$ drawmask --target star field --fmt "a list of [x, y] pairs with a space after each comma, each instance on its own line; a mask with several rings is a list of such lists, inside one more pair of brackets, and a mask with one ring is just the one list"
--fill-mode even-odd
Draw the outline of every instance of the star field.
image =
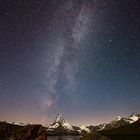
[[50, 123], [59, 111], [69, 120], [74, 124], [95, 124], [109, 121], [119, 115], [128, 115], [134, 112], [139, 113], [140, 86], [140, 38], [140, 4], [139, 0], [116, 0], [71, 0], [67, 1], [61, 0], [60, 1], [54, 0], [1, 0], [0, 3], [0, 115], [0, 120], [15, 121], [37, 123]]

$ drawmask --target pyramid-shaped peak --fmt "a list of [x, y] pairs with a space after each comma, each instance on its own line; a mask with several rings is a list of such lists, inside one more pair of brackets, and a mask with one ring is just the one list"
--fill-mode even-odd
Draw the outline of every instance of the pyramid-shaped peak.
[[54, 122], [50, 127], [51, 128], [58, 128], [60, 126], [65, 129], [72, 130], [74, 130], [72, 125], [70, 123], [63, 119], [62, 115], [59, 113], [58, 114]]
[[54, 122], [54, 123], [58, 123], [61, 124], [65, 122], [66, 122], [63, 118], [61, 114], [59, 112], [58, 114]]

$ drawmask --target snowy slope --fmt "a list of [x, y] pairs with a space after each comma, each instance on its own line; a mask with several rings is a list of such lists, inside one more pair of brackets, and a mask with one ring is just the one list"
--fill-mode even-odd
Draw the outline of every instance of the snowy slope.
[[81, 131], [86, 131], [88, 134], [90, 132], [89, 128], [85, 127], [87, 126], [82, 125], [79, 127]]
[[139, 116], [133, 114], [133, 116], [132, 114], [129, 118], [130, 120], [129, 124], [130, 122], [130, 124], [135, 122], [138, 121], [139, 117]]
[[77, 126], [73, 126], [67, 121], [63, 118], [61, 114], [58, 114], [53, 124], [49, 125], [47, 125], [46, 129], [48, 132], [51, 131], [51, 133], [55, 134], [59, 134], [61, 133], [66, 134], [64, 133], [71, 134], [84, 134], [94, 131], [99, 131], [111, 129], [116, 128], [130, 124], [131, 124], [139, 120], [140, 119], [140, 115], [138, 114], [133, 114], [127, 117], [121, 117], [119, 116], [114, 120], [109, 123], [99, 124], [101, 125], [95, 126], [87, 126], [87, 127], [82, 125], [78, 127]]
[[17, 122], [10, 122], [10, 124], [22, 126], [30, 125], [28, 122], [28, 124]]
[[139, 120], [140, 118], [138, 114], [132, 114], [132, 115], [125, 118], [123, 118], [119, 116], [114, 120], [109, 123], [104, 125], [102, 127], [101, 126], [99, 130], [109, 129], [116, 128], [130, 124], [131, 124]]
[[64, 120], [61, 114], [58, 114], [58, 115], [55, 120], [53, 124], [48, 126], [49, 129], [54, 129], [59, 127], [69, 130], [74, 130], [73, 127], [68, 121]]

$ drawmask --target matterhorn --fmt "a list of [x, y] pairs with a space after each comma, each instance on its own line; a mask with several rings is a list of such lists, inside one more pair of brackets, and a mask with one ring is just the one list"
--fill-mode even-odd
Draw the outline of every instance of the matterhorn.
[[67, 121], [63, 119], [62, 115], [59, 113], [58, 114], [53, 124], [51, 125], [49, 125], [50, 130], [51, 129], [54, 129], [60, 127], [64, 129], [70, 130], [74, 130], [73, 126]]
[[69, 122], [64, 119], [60, 113], [59, 112], [53, 124], [48, 125], [46, 131], [47, 129], [47, 133], [50, 135], [59, 135], [66, 134], [64, 135], [68, 134], [67, 135], [71, 134], [78, 135], [79, 134], [78, 131], [73, 127], [75, 126], [72, 126]]

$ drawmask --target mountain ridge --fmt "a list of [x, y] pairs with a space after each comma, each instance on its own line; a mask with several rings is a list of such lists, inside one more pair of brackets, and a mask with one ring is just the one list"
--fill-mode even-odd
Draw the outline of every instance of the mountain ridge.
[[118, 117], [114, 120], [107, 124], [106, 123], [96, 126], [74, 126], [64, 119], [61, 114], [58, 114], [53, 123], [49, 125], [45, 126], [34, 124], [28, 124], [26, 125], [22, 123], [18, 123], [14, 122], [15, 123], [0, 122], [0, 139], [3, 140], [7, 140], [11, 139], [14, 140], [18, 140], [24, 138], [24, 140], [29, 138], [33, 140], [46, 140], [48, 135], [55, 136], [69, 135], [76, 136], [74, 135], [87, 136], [82, 139], [83, 140], [91, 140], [91, 138], [97, 138], [97, 140], [103, 140], [107, 139], [108, 140], [108, 138], [112, 140], [123, 140], [127, 138], [127, 140], [136, 140], [140, 139], [140, 114], [133, 114], [127, 117]]

